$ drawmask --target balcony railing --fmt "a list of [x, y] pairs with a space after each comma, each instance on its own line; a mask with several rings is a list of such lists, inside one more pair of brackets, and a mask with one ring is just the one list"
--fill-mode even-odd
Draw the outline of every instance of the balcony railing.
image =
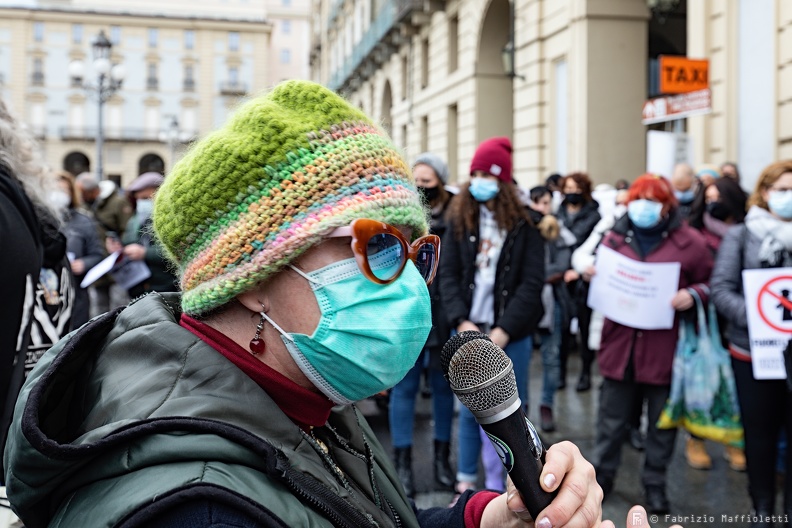
[[[171, 129], [115, 128], [109, 128], [104, 129], [103, 137], [105, 141], [144, 142], [152, 142], [167, 143], [166, 138], [170, 137]], [[97, 127], [60, 127], [60, 136], [62, 140], [83, 141], [92, 141], [96, 140], [97, 134]], [[186, 143], [197, 137], [197, 131], [186, 131], [182, 130], [180, 133], [180, 141]]]
[[156, 77], [148, 77], [147, 79], [147, 83], [146, 85], [148, 90], [158, 90], [158, 78]]
[[183, 91], [187, 92], [191, 92], [195, 90], [195, 80], [191, 78], [185, 78], [183, 84]]
[[31, 85], [34, 86], [44, 86], [44, 81], [45, 77], [43, 72], [33, 72], [31, 75]]
[[[371, 55], [377, 63], [385, 62], [398, 47], [399, 24], [414, 24], [418, 14], [429, 12], [440, 8], [441, 4], [433, 0], [384, 0], [381, 4], [376, 18], [370, 25], [360, 40], [354, 44], [351, 54], [345, 58], [341, 66], [331, 76], [328, 86], [334, 90], [338, 90], [346, 86], [352, 77], [363, 73], [362, 66]], [[330, 11], [330, 23], [338, 14], [338, 10], [344, 1], [339, 0]], [[429, 19], [424, 15], [425, 20]]]
[[229, 95], [238, 96], [247, 94], [247, 87], [245, 83], [237, 82], [221, 82], [219, 88], [221, 95]]

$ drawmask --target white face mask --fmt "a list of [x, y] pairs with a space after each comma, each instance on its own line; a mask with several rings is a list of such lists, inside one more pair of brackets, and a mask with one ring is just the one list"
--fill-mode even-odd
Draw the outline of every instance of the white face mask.
[[65, 192], [61, 190], [57, 190], [51, 192], [49, 196], [49, 201], [56, 209], [60, 210], [64, 210], [68, 209], [71, 204], [71, 199], [69, 195]]

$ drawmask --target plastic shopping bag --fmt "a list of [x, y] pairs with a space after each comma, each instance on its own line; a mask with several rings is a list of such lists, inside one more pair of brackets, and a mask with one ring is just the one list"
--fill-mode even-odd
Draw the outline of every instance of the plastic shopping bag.
[[710, 302], [708, 320], [705, 314], [703, 304], [697, 294], [693, 293], [697, 309], [697, 325], [689, 321], [680, 322], [680, 334], [672, 369], [672, 379], [670, 395], [658, 421], [658, 428], [671, 428], [681, 426], [696, 436], [737, 447], [743, 447], [743, 435], [735, 384], [728, 353], [721, 343], [715, 308]]

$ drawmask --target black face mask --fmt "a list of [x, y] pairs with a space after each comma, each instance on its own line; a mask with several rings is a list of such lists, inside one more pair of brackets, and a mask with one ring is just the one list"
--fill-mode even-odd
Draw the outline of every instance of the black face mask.
[[583, 193], [569, 193], [565, 195], [565, 201], [572, 205], [579, 205], [583, 203]]
[[426, 202], [431, 202], [435, 200], [439, 195], [440, 190], [438, 186], [429, 188], [425, 187], [421, 187], [417, 187], [419, 194], [421, 194]]
[[711, 202], [706, 205], [706, 209], [710, 216], [720, 221], [724, 221], [731, 216], [729, 210], [727, 206], [721, 202]]

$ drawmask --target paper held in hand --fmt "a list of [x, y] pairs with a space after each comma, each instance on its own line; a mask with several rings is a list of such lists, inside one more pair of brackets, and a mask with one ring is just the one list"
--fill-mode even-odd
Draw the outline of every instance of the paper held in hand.
[[150, 270], [145, 262], [128, 259], [123, 257], [121, 251], [117, 251], [110, 255], [88, 271], [82, 281], [79, 287], [86, 288], [108, 273], [111, 273], [117, 285], [125, 289], [129, 289], [149, 278], [151, 274]]
[[588, 296], [588, 306], [600, 312], [608, 319], [629, 327], [648, 330], [657, 329], [669, 329], [673, 327], [675, 312], [671, 303], [679, 288], [680, 263], [648, 263], [631, 259], [605, 246], [600, 246], [597, 251], [597, 256], [595, 265], [596, 273], [592, 279]]
[[792, 335], [792, 268], [771, 268], [763, 269], [743, 270], [742, 274], [749, 334], [753, 373], [755, 379], [783, 379], [787, 377], [783, 353]]

